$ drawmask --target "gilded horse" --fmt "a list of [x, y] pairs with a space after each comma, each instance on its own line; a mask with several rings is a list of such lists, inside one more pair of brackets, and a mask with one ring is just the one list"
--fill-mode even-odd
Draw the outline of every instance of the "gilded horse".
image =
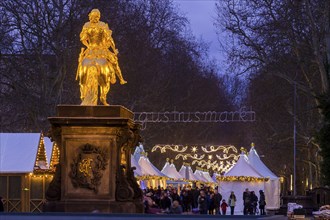
[[79, 56], [77, 73], [76, 78], [79, 81], [81, 97], [82, 102], [81, 105], [97, 105], [98, 97], [98, 88], [100, 88], [100, 101], [105, 105], [109, 105], [106, 100], [107, 93], [110, 91], [110, 85], [116, 83], [116, 75], [119, 79], [121, 84], [125, 84], [128, 82], [123, 79], [121, 71], [119, 66], [117, 57], [118, 51], [115, 47], [114, 41], [111, 35], [112, 31], [108, 27], [106, 23], [99, 21], [100, 17], [100, 13], [98, 9], [93, 9], [89, 15], [89, 22], [85, 23], [80, 34], [80, 40], [88, 49], [82, 48]]

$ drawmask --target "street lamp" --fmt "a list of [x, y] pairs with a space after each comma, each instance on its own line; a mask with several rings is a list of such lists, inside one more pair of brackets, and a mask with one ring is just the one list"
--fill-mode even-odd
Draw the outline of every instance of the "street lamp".
[[296, 81], [294, 81], [294, 98], [293, 115], [294, 123], [293, 134], [294, 156], [293, 154], [294, 158], [292, 159], [294, 159], [293, 172], [294, 170], [293, 177], [293, 195], [296, 196]]

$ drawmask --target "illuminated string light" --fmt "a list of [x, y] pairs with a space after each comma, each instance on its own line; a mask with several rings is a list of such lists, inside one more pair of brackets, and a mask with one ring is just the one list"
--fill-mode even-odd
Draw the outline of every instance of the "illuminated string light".
[[[213, 145], [209, 146], [197, 145], [174, 145], [167, 144], [163, 145], [155, 145], [152, 149], [152, 153], [159, 150], [161, 154], [162, 153], [166, 153], [167, 151], [171, 151], [177, 153], [174, 158], [176, 160], [181, 159], [184, 161], [190, 160], [192, 165], [196, 165], [210, 169], [221, 173], [226, 172], [234, 165], [235, 165], [239, 157], [238, 150], [232, 145], [217, 145], [219, 146]], [[197, 153], [199, 148], [201, 149], [201, 153]], [[216, 153], [215, 157], [212, 156]]]
[[190, 153], [188, 154], [184, 154], [178, 153], [180, 154], [177, 154], [175, 158], [176, 160], [180, 158], [181, 156], [183, 160], [188, 160], [186, 159], [190, 158], [198, 160], [202, 160], [205, 156], [204, 154], [200, 156], [198, 156], [198, 154], [191, 155]]
[[236, 181], [247, 182], [266, 182], [270, 179], [268, 178], [257, 177], [245, 176], [218, 176], [215, 178], [219, 181], [225, 181], [232, 182]]
[[[47, 157], [45, 147], [44, 140], [44, 136], [42, 132], [40, 135], [38, 147], [37, 152], [35, 163], [34, 167], [36, 168], [34, 169], [43, 169], [48, 168]], [[43, 168], [41, 166], [42, 164]]]
[[157, 150], [158, 149], [160, 149], [161, 153], [165, 153], [167, 149], [168, 150], [169, 150], [177, 152], [185, 152], [187, 150], [188, 146], [176, 145], [156, 145], [152, 148], [151, 152], [153, 152]]
[[60, 152], [59, 148], [55, 142], [54, 142], [52, 150], [51, 158], [50, 163], [50, 168], [49, 166], [50, 171], [55, 172], [55, 164], [56, 166], [59, 162], [60, 158]]

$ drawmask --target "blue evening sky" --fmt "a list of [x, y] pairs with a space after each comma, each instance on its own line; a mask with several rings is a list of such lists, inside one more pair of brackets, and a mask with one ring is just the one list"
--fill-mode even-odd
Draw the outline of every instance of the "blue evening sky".
[[183, 12], [183, 14], [187, 17], [190, 22], [192, 31], [196, 38], [197, 39], [201, 39], [209, 45], [209, 55], [211, 59], [215, 59], [220, 62], [223, 58], [223, 53], [220, 49], [220, 46], [216, 32], [216, 28], [214, 24], [216, 17], [216, 9], [215, 5], [217, 1], [215, 0], [173, 0], [174, 4], [179, 6], [179, 10]]

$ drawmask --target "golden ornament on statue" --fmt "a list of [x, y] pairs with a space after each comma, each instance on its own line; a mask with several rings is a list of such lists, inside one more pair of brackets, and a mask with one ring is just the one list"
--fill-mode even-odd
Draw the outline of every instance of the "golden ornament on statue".
[[126, 84], [127, 82], [123, 78], [118, 62], [117, 53], [118, 55], [118, 50], [116, 49], [114, 41], [112, 37], [112, 32], [106, 23], [100, 21], [101, 12], [97, 9], [93, 9], [89, 14], [89, 22], [85, 23], [80, 34], [80, 40], [88, 49], [82, 48], [79, 56], [76, 80], [79, 80], [81, 98], [82, 102], [81, 105], [97, 105], [99, 89], [100, 91], [100, 101], [105, 105], [109, 105], [106, 99], [107, 95], [110, 90], [110, 85], [116, 83], [116, 75], [119, 79], [121, 84]]

